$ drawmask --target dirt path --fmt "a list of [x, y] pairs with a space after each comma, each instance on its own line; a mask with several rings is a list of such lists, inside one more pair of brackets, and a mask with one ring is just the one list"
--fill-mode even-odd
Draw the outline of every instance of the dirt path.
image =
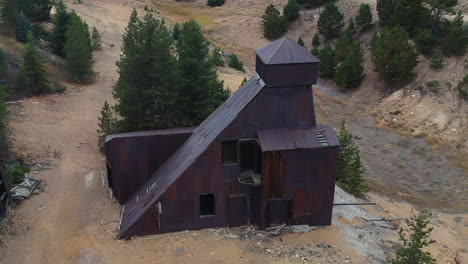
[[[306, 234], [292, 234], [280, 239], [258, 238], [247, 241], [228, 239], [216, 231], [208, 230], [123, 241], [115, 240], [115, 231], [121, 207], [110, 199], [107, 190], [101, 183], [101, 172], [104, 168], [104, 159], [96, 145], [97, 116], [105, 100], [112, 100], [112, 86], [118, 78], [114, 64], [120, 54], [121, 38], [133, 7], [142, 10], [145, 5], [150, 6], [152, 2], [115, 0], [87, 1], [79, 6], [69, 2], [69, 7], [74, 9], [90, 24], [104, 32], [104, 49], [95, 54], [95, 70], [99, 75], [95, 83], [87, 86], [70, 86], [66, 94], [28, 99], [10, 109], [12, 118], [10, 122], [14, 150], [29, 161], [47, 165], [48, 169], [37, 172], [37, 177], [48, 183], [45, 192], [28, 200], [12, 212], [14, 216], [7, 224], [5, 231], [0, 236], [0, 263], [77, 263], [81, 264], [124, 263], [302, 263], [301, 254], [315, 254], [310, 263], [346, 263], [362, 263], [361, 257], [342, 239], [339, 228], [334, 226]], [[352, 131], [363, 137], [363, 152], [370, 165], [370, 174], [375, 174], [375, 180], [394, 189], [404, 185], [408, 188], [431, 176], [431, 168], [424, 169], [426, 158], [416, 158], [416, 167], [409, 166], [414, 142], [402, 156], [389, 155], [388, 144], [398, 145], [403, 139], [388, 132], [377, 131], [369, 116], [364, 119], [353, 119], [356, 124], [351, 126]], [[236, 88], [244, 76], [253, 72], [253, 50], [267, 43], [264, 39], [258, 38], [258, 26], [259, 18], [252, 13], [234, 12], [237, 6], [229, 9], [217, 17], [212, 17], [206, 10], [198, 14], [198, 21], [205, 22], [204, 29], [211, 41], [231, 51], [237, 51], [247, 64], [248, 73], [244, 74], [223, 67], [220, 75], [231, 88]], [[333, 124], [349, 109], [337, 96], [326, 96], [334, 91], [326, 88], [318, 98], [318, 104], [330, 104], [319, 109], [323, 119], [330, 114], [334, 114]], [[182, 21], [190, 17], [190, 12], [198, 12], [200, 1], [194, 3], [195, 7], [176, 9], [169, 4], [174, 1], [159, 1], [162, 15], [170, 17], [171, 21]], [[412, 174], [414, 170], [422, 170], [417, 181], [395, 181], [390, 177], [382, 177], [381, 171], [400, 179]], [[382, 160], [396, 158], [396, 162], [408, 165], [408, 171], [390, 163], [380, 162], [374, 166], [370, 163], [378, 155], [383, 155]], [[451, 255], [463, 245], [466, 227], [455, 242], [451, 242]], [[245, 10], [258, 5], [255, 1], [239, 1]], [[446, 192], [454, 185], [456, 189], [464, 186], [451, 181], [441, 190]], [[445, 160], [439, 160], [440, 169], [452, 171]], [[420, 185], [429, 188], [434, 188], [435, 180], [431, 180], [429, 185]], [[236, 22], [230, 27], [223, 27], [222, 23]], [[399, 217], [408, 215], [408, 205], [405, 210]], [[323, 247], [323, 243], [331, 244], [333, 248]], [[239, 30], [247, 33], [239, 35]]]

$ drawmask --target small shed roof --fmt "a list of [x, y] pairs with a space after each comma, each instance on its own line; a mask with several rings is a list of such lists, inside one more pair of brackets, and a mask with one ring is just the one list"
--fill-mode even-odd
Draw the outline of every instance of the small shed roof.
[[270, 65], [277, 64], [291, 64], [314, 63], [318, 63], [319, 59], [315, 57], [308, 51], [293, 40], [289, 38], [285, 37], [286, 38], [279, 39], [264, 47], [256, 50], [256, 53], [261, 60], [266, 64]]
[[331, 126], [319, 126], [312, 128], [295, 128], [289, 129], [290, 128], [259, 130], [257, 133], [261, 148], [263, 152], [285, 150], [304, 149], [308, 149], [340, 146]]

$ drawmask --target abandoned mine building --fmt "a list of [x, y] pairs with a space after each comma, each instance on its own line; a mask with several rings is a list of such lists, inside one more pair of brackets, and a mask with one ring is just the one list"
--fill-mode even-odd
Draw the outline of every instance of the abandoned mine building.
[[196, 128], [181, 128], [111, 135], [106, 138], [106, 154], [109, 185], [115, 197], [123, 206], [120, 222], [120, 238], [207, 228], [255, 225], [262, 229], [272, 225], [285, 223], [294, 224], [331, 225], [339, 142], [331, 126], [317, 126], [311, 85], [316, 83], [319, 60], [291, 39], [282, 38], [256, 51], [256, 73], [236, 92]]

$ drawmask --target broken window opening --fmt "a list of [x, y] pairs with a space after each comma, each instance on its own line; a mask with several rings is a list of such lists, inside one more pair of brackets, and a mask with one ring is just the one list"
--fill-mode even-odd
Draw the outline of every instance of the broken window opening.
[[207, 193], [205, 194], [200, 194], [199, 197], [200, 217], [207, 216], [214, 216], [215, 214], [215, 197], [214, 193]]
[[240, 159], [240, 167], [241, 173], [238, 179], [239, 183], [246, 184], [256, 185], [261, 183], [262, 165], [262, 153], [260, 147], [258, 143], [255, 139], [243, 139], [239, 141]]
[[232, 141], [228, 141], [222, 142], [222, 163], [225, 164], [230, 164], [237, 163], [238, 161], [237, 141], [235, 140], [230, 140]]

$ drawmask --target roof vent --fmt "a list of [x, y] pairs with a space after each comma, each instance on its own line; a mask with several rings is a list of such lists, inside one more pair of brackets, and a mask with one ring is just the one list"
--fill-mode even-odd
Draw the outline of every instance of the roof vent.
[[317, 140], [319, 145], [324, 147], [329, 146], [328, 143], [327, 138], [322, 134], [324, 133], [321, 132], [317, 133]]

